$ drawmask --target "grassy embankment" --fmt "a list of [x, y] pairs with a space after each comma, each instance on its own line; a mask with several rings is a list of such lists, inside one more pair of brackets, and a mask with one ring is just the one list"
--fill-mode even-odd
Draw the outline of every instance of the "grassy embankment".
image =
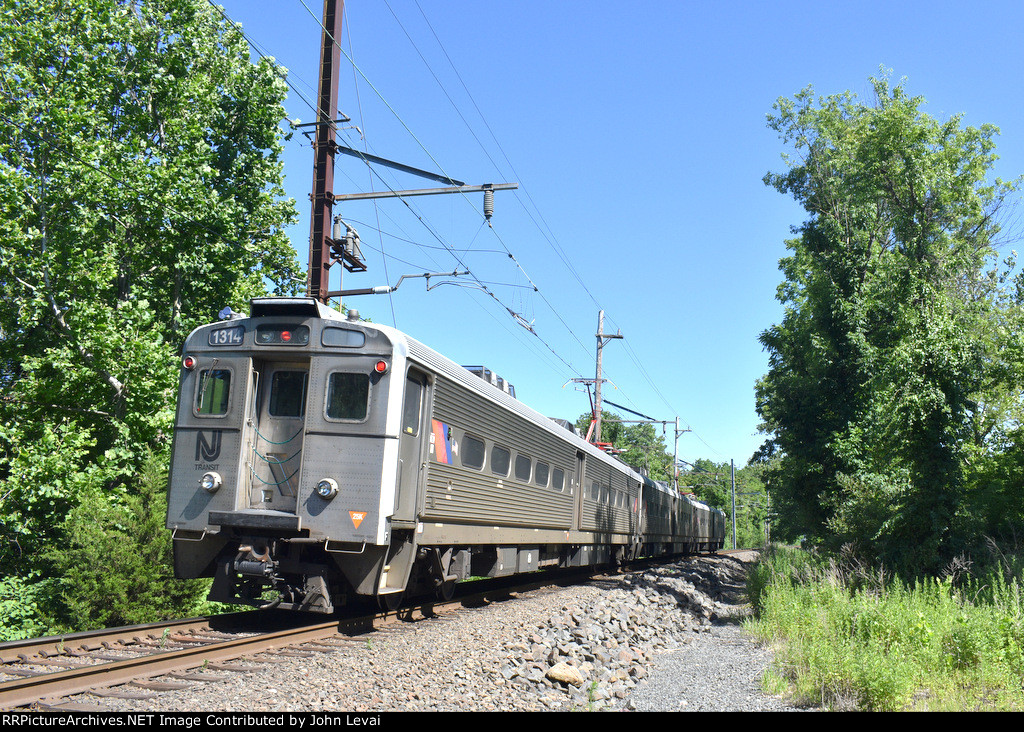
[[996, 571], [979, 580], [921, 579], [910, 585], [851, 562], [821, 559], [800, 550], [775, 548], [765, 553], [748, 578], [748, 591], [756, 614], [747, 629], [776, 649], [776, 664], [765, 676], [768, 691], [790, 694], [799, 703], [831, 709], [960, 711], [1024, 710], [1024, 596], [1018, 579], [1008, 580]]

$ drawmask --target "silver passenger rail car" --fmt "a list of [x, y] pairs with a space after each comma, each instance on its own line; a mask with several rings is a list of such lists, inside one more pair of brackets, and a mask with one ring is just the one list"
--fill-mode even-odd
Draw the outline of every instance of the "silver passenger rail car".
[[562, 426], [521, 404], [507, 385], [479, 377], [395, 329], [351, 319], [308, 298], [264, 298], [252, 300], [250, 317], [204, 325], [189, 335], [184, 348], [169, 490], [167, 525], [173, 536], [176, 577], [214, 577], [210, 599], [252, 605], [275, 604], [288, 609], [329, 612], [353, 596], [373, 597], [390, 607], [408, 590], [450, 595], [456, 582], [475, 576], [493, 576], [712, 548], [715, 541], [693, 538], [692, 502], [642, 476]]

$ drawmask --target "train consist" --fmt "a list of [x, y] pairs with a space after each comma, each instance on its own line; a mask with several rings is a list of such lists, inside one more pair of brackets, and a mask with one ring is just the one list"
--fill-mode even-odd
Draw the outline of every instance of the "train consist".
[[397, 330], [344, 316], [309, 298], [265, 298], [252, 300], [250, 318], [236, 317], [195, 329], [184, 346], [169, 492], [167, 527], [172, 531], [176, 577], [213, 577], [211, 600], [328, 613], [355, 597], [375, 597], [384, 607], [393, 607], [405, 592], [450, 596], [456, 583], [471, 577], [508, 575], [552, 568], [602, 564], [641, 557], [715, 551], [724, 545], [725, 515], [651, 480], [580, 438], [570, 426], [539, 415], [516, 399], [512, 387], [486, 369], [461, 367]]

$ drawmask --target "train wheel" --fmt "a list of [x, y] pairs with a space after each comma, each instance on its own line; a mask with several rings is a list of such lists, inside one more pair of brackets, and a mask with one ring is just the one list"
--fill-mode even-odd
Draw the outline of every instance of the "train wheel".
[[388, 612], [394, 612], [401, 606], [405, 593], [402, 589], [401, 591], [397, 591], [379, 594], [377, 595], [378, 603], [381, 609]]
[[452, 580], [441, 582], [437, 587], [435, 591], [436, 596], [439, 600], [446, 601], [451, 600], [455, 592], [456, 580]]

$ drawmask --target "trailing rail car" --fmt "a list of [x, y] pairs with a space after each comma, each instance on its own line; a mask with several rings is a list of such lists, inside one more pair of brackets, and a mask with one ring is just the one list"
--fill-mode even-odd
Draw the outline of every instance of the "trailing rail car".
[[397, 330], [347, 317], [306, 297], [253, 299], [249, 318], [238, 316], [195, 329], [184, 345], [169, 489], [167, 527], [172, 533], [177, 578], [213, 577], [211, 600], [329, 613], [354, 597], [375, 597], [384, 607], [394, 606], [406, 591], [450, 596], [456, 583], [472, 576], [493, 577], [557, 567], [585, 566], [646, 556], [715, 551], [724, 545], [724, 515], [649, 479], [585, 441], [568, 425], [542, 416], [517, 400], [511, 387], [485, 369], [461, 367]]

